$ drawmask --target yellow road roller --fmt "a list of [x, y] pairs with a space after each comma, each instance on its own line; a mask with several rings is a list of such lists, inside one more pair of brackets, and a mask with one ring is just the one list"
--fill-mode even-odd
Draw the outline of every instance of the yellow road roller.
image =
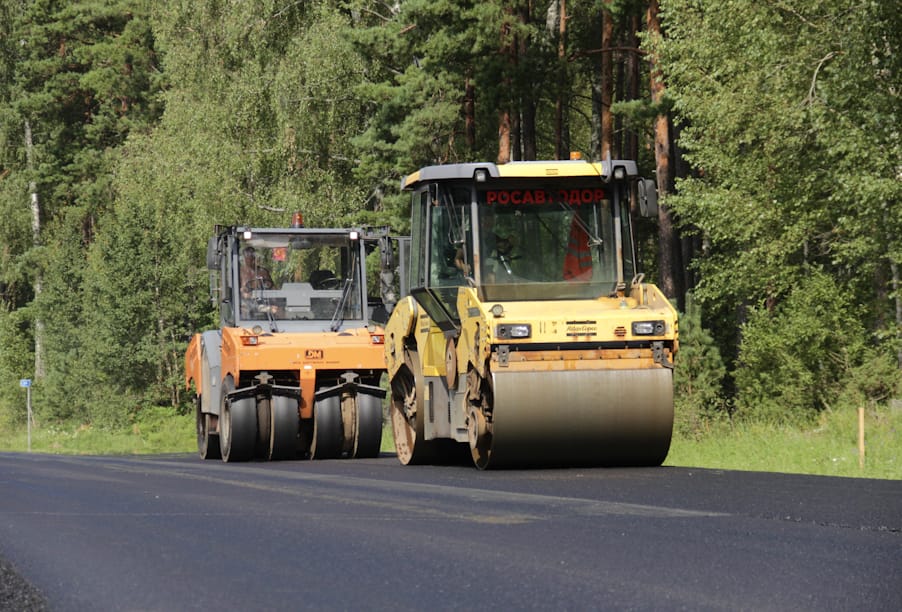
[[478, 468], [661, 465], [669, 450], [673, 423], [673, 360], [678, 348], [678, 313], [660, 290], [639, 274], [631, 208], [649, 216], [657, 213], [653, 182], [639, 178], [635, 161], [565, 161], [451, 164], [425, 167], [403, 179], [401, 188], [411, 193], [411, 235], [407, 269], [409, 290], [394, 309], [386, 326], [385, 350], [391, 397], [390, 410], [397, 455], [402, 464], [467, 462], [471, 459]]

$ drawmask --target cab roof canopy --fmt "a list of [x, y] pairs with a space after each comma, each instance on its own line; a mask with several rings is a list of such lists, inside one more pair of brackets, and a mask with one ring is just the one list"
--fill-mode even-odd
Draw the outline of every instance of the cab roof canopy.
[[590, 177], [597, 177], [606, 182], [615, 176], [615, 171], [622, 172], [622, 178], [633, 178], [638, 176], [637, 164], [631, 160], [608, 160], [600, 162], [590, 162], [583, 160], [552, 160], [548, 161], [517, 161], [499, 165], [491, 162], [477, 162], [428, 166], [401, 179], [401, 189], [415, 189], [419, 184], [437, 181], [460, 180], [480, 180], [476, 173], [482, 174], [481, 180], [513, 178]]

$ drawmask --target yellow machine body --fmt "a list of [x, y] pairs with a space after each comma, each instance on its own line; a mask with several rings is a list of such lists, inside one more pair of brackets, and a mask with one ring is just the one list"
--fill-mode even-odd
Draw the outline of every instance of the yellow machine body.
[[[413, 222], [424, 261], [411, 264], [410, 293], [397, 304], [386, 327], [386, 362], [392, 387], [392, 419], [399, 459], [404, 463], [455, 461], [468, 454], [477, 467], [608, 465], [659, 465], [669, 450], [673, 420], [672, 362], [678, 347], [677, 312], [656, 286], [646, 283], [628, 264], [635, 259], [629, 232], [629, 196], [636, 181], [634, 166], [628, 165], [623, 177], [615, 180], [601, 165], [582, 162], [531, 162], [501, 166], [470, 164], [460, 167], [432, 167], [408, 177], [404, 186], [414, 189]], [[608, 243], [609, 251], [585, 249], [582, 279], [550, 278], [560, 262], [567, 268], [568, 254], [552, 253], [555, 223], [563, 234], [576, 218], [585, 223], [589, 243]], [[520, 241], [521, 256], [511, 255], [505, 278], [490, 270], [485, 226], [500, 224], [506, 214], [532, 239]], [[452, 258], [429, 256], [449, 250], [439, 243], [450, 230], [461, 278], [435, 270]], [[449, 219], [460, 221], [460, 228], [436, 227]], [[452, 215], [437, 212], [455, 206], [460, 209]], [[412, 258], [417, 258], [415, 233]], [[604, 217], [613, 224], [602, 228]]]

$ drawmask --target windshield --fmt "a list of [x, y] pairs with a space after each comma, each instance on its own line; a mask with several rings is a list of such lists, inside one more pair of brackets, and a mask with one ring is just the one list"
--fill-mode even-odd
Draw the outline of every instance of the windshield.
[[478, 193], [479, 213], [480, 283], [485, 300], [559, 299], [594, 297], [610, 295], [624, 278], [632, 276], [632, 270], [621, 270], [623, 244], [629, 249], [629, 225], [609, 197], [608, 188], [601, 188], [596, 182], [593, 187], [566, 189], [544, 187], [486, 190]]
[[238, 244], [239, 254], [238, 285], [241, 319], [253, 321], [329, 321], [335, 329], [346, 319], [363, 320], [363, 301], [359, 269], [359, 246], [345, 234], [296, 233], [292, 234], [256, 233], [250, 239], [240, 236]]

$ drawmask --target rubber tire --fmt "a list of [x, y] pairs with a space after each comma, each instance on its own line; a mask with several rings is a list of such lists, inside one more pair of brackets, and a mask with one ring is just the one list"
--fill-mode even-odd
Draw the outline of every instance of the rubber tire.
[[198, 395], [196, 401], [196, 418], [197, 438], [198, 452], [201, 459], [208, 460], [221, 459], [219, 435], [209, 433], [209, 420], [206, 414], [202, 412], [202, 407], [201, 396]]
[[357, 394], [356, 418], [357, 417], [353, 456], [355, 458], [373, 458], [378, 457], [381, 449], [382, 433], [382, 403], [381, 398], [371, 395]]
[[310, 449], [310, 458], [316, 460], [338, 458], [342, 450], [343, 434], [341, 416], [340, 397], [336, 395], [315, 402], [313, 412], [313, 434]]
[[274, 396], [271, 400], [271, 416], [268, 460], [275, 460], [291, 459], [297, 457], [299, 425], [298, 402], [291, 398], [282, 396]]
[[233, 401], [228, 400], [228, 394], [235, 386], [230, 380], [223, 384], [220, 417], [220, 448], [223, 462], [231, 462], [248, 461], [253, 457], [256, 443], [256, 406], [253, 398], [245, 398]]

